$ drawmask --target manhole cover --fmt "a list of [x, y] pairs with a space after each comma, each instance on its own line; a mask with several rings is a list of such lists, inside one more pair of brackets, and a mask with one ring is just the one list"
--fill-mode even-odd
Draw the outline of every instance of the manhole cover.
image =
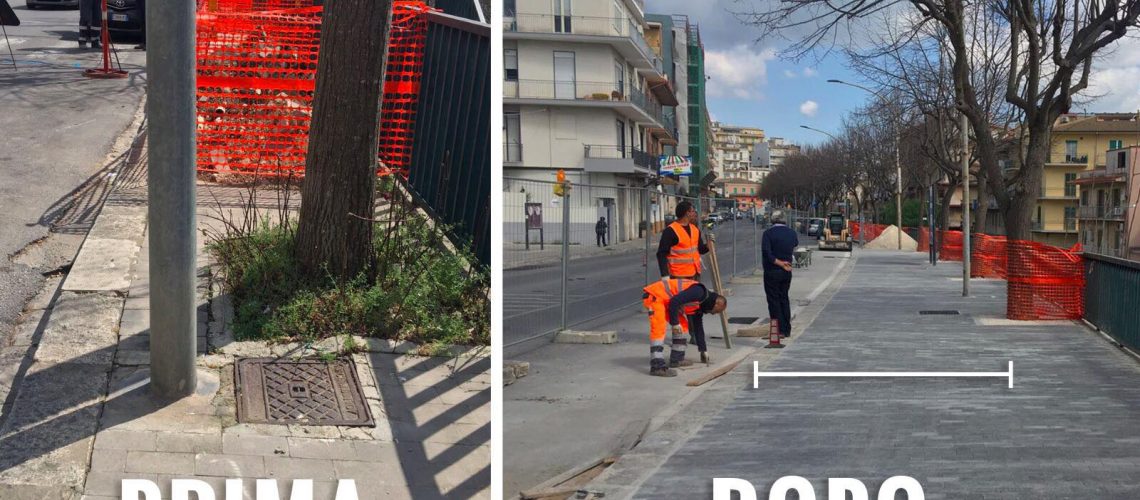
[[356, 374], [355, 366], [349, 359], [330, 362], [315, 360], [284, 360], [273, 358], [248, 358], [237, 361], [237, 416], [239, 422], [314, 425], [372, 425], [373, 421]]
[[749, 325], [759, 320], [759, 317], [731, 317], [728, 319], [728, 323], [735, 324], [742, 324]]
[[920, 310], [919, 313], [921, 315], [959, 315], [959, 310]]

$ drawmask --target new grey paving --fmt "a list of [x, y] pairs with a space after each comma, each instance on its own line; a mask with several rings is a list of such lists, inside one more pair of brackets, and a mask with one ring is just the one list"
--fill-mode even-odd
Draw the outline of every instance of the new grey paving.
[[[961, 298], [960, 265], [926, 266], [921, 255], [864, 252], [851, 276], [807, 331], [769, 366], [773, 371], [1003, 371], [1009, 359], [1015, 362], [1015, 387], [1009, 390], [1001, 379], [777, 379], [753, 391], [749, 377], [733, 400], [642, 484], [635, 498], [710, 498], [713, 477], [739, 477], [754, 483], [763, 499], [776, 478], [796, 474], [812, 480], [818, 497], [826, 497], [826, 477], [855, 477], [867, 484], [874, 499], [878, 484], [892, 475], [909, 475], [921, 481], [928, 499], [995, 498], [1140, 498], [1140, 437], [1135, 432], [1140, 413], [1140, 363], [1079, 325], [1067, 322], [1027, 326], [980, 326], [975, 318], [1002, 316], [1005, 308], [1004, 281], [974, 282], [972, 298]], [[918, 316], [921, 309], [959, 309], [959, 316]]]

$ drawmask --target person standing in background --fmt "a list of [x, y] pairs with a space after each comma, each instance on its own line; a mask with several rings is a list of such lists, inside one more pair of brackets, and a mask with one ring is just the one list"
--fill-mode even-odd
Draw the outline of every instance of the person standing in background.
[[80, 0], [79, 36], [78, 41], [80, 47], [85, 48], [89, 42], [92, 48], [101, 48], [102, 13], [100, 0]]
[[608, 228], [608, 224], [606, 221], [605, 217], [600, 217], [595, 226], [595, 230], [597, 239], [597, 246], [601, 247], [608, 246], [607, 238]]
[[788, 337], [791, 333], [791, 313], [789, 292], [792, 279], [792, 264], [793, 254], [798, 242], [796, 231], [787, 226], [783, 211], [777, 209], [771, 215], [772, 226], [763, 233], [761, 246], [762, 250], [763, 281], [768, 307], [770, 321], [775, 321], [781, 337]]
[[[708, 253], [709, 247], [697, 224], [698, 213], [690, 201], [681, 201], [675, 209], [676, 220], [664, 229], [662, 233], [658, 249], [656, 254], [662, 282], [666, 282], [671, 279], [687, 279], [699, 281], [702, 267], [701, 255]], [[697, 345], [701, 361], [708, 364], [707, 344], [703, 330], [694, 333], [693, 342]], [[690, 323], [698, 320], [695, 318], [689, 318]]]

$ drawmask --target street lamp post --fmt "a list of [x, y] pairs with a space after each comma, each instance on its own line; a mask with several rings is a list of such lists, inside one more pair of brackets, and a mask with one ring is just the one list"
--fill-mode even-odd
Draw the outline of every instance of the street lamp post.
[[[902, 199], [902, 178], [901, 167], [899, 117], [892, 111], [894, 125], [895, 139], [896, 186], [896, 209], [897, 245], [898, 249], [901, 250], [902, 221], [901, 217], [902, 207], [901, 203]], [[835, 79], [828, 79], [828, 83], [835, 83], [849, 86], [863, 90], [874, 95], [882, 101], [890, 110], [889, 101], [879, 93], [863, 86]]]

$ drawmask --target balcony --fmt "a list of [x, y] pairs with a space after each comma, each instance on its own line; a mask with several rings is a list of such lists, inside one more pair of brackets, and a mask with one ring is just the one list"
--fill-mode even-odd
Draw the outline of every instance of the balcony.
[[1060, 225], [1055, 222], [1046, 222], [1038, 220], [1032, 221], [1031, 229], [1035, 232], [1073, 233], [1077, 231], [1077, 218], [1066, 218]]
[[552, 41], [561, 40], [588, 43], [607, 43], [611, 45], [638, 70], [647, 73], [665, 74], [662, 61], [650, 47], [632, 20], [626, 18], [543, 14], [507, 13], [504, 17], [504, 39], [532, 39]]
[[1067, 200], [1078, 200], [1076, 185], [1058, 187], [1054, 186], [1041, 185], [1038, 197], [1040, 199]]
[[504, 103], [511, 104], [569, 105], [575, 106], [608, 108], [616, 110], [627, 118], [659, 127], [665, 126], [662, 107], [639, 90], [627, 88], [624, 93], [615, 82], [554, 81], [550, 80], [517, 80], [504, 83]]
[[1051, 155], [1048, 164], [1057, 165], [1088, 165], [1088, 155], [1064, 154], [1062, 155]]
[[659, 157], [643, 151], [637, 148], [629, 146], [599, 145], [584, 145], [584, 169], [588, 172], [619, 173], [626, 174], [656, 174], [659, 168]]
[[1080, 184], [1112, 183], [1117, 182], [1121, 183], [1125, 182], [1125, 178], [1126, 170], [1117, 168], [1113, 169], [1109, 169], [1101, 167], [1094, 170], [1077, 173], [1076, 182]]
[[1125, 206], [1118, 206], [1105, 205], [1103, 206], [1082, 206], [1078, 208], [1078, 218], [1084, 219], [1124, 220]]

